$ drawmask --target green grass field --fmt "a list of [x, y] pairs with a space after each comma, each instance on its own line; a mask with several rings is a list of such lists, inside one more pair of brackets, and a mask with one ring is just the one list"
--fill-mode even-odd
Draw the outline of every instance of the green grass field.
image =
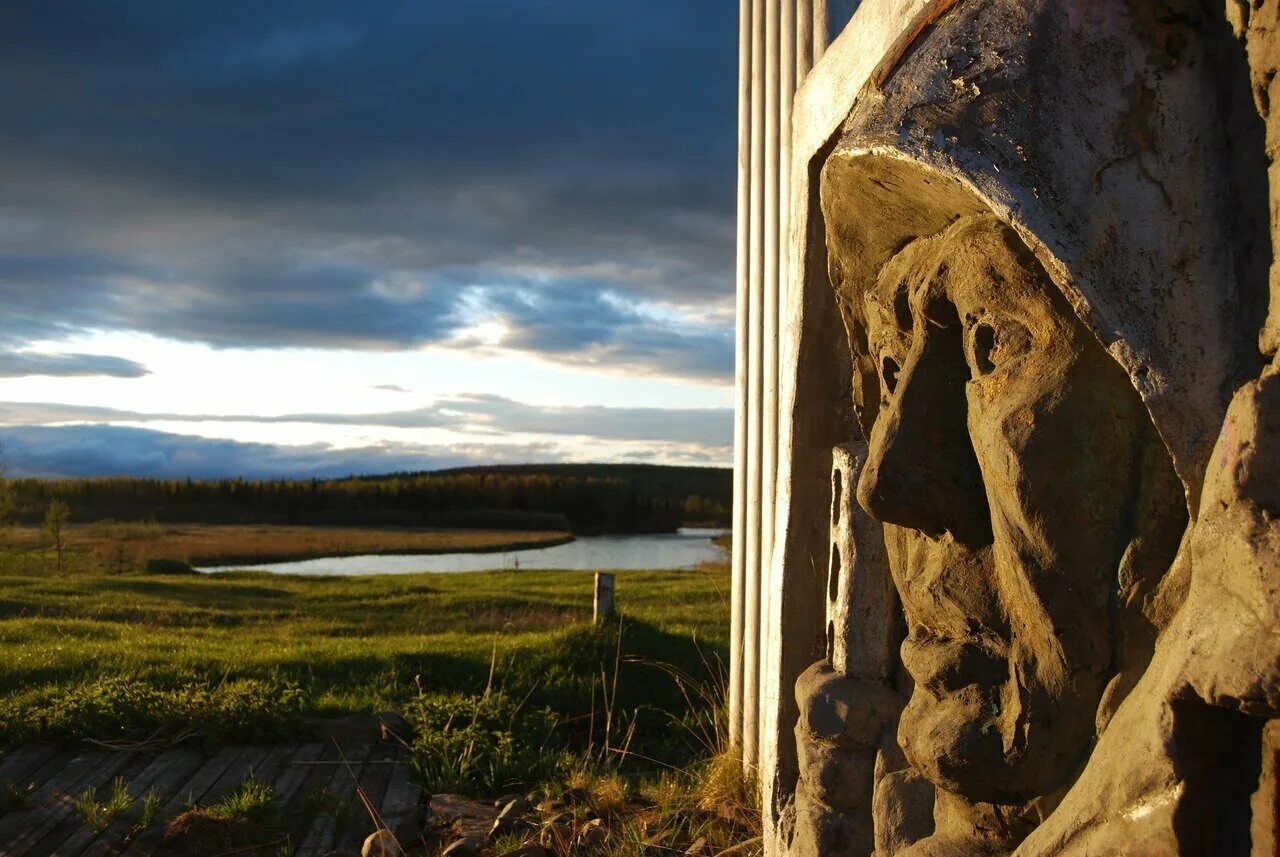
[[[298, 718], [421, 708], [423, 699], [476, 697], [487, 687], [523, 704], [521, 711], [548, 709], [567, 745], [602, 739], [606, 689], [617, 688], [608, 703], [615, 731], [635, 725], [631, 750], [675, 765], [702, 752], [699, 737], [713, 715], [700, 700], [685, 699], [692, 685], [716, 685], [727, 665], [728, 577], [722, 566], [694, 572], [618, 572], [619, 621], [597, 629], [590, 624], [592, 575], [581, 572], [507, 572], [327, 578], [241, 573], [218, 575], [0, 576], [0, 734], [10, 743], [33, 738], [131, 740], [195, 733], [207, 740], [274, 737], [296, 732]], [[690, 676], [683, 690], [672, 674]]]

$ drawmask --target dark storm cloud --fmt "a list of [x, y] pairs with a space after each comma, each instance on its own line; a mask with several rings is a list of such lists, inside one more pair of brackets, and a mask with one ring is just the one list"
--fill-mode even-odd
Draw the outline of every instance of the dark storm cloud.
[[442, 428], [475, 434], [544, 434], [586, 437], [609, 441], [667, 442], [676, 445], [684, 444], [727, 456], [732, 440], [732, 411], [728, 409], [686, 409], [549, 406], [536, 406], [493, 395], [476, 395], [445, 398], [421, 408], [380, 413], [335, 414], [301, 413], [272, 416], [155, 413], [53, 403], [0, 402], [0, 423], [18, 427], [54, 423], [92, 423], [201, 422], [338, 425], [412, 429]]
[[[498, 314], [512, 329], [506, 345], [568, 362], [616, 364], [652, 372], [728, 378], [731, 349], [726, 317], [732, 291], [735, 4], [681, 0], [470, 0], [464, 3], [259, 2], [86, 4], [64, 0], [26, 1], [0, 9], [0, 297], [7, 305], [4, 335], [20, 340], [87, 328], [132, 329], [223, 346], [401, 348], [456, 339], [468, 325]], [[680, 318], [649, 313], [654, 304], [680, 308]]]
[[7, 429], [0, 433], [8, 475], [44, 477], [131, 476], [167, 479], [240, 477], [249, 478], [328, 478], [352, 475], [424, 470], [480, 464], [560, 460], [561, 452], [549, 444], [473, 446], [419, 446], [400, 444], [338, 450], [326, 444], [287, 446], [194, 437], [125, 426], [82, 425], [78, 426], [32, 426]]

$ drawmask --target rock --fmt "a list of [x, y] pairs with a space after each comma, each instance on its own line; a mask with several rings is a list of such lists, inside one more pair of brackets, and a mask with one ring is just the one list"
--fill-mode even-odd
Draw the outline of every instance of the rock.
[[385, 829], [381, 829], [371, 834], [365, 839], [361, 851], [361, 857], [404, 857], [404, 850], [391, 832]]
[[548, 857], [548, 852], [541, 845], [535, 844], [528, 844], [513, 850], [505, 852], [499, 857]]
[[481, 803], [459, 795], [439, 794], [431, 797], [428, 807], [428, 818], [431, 825], [437, 829], [451, 825], [454, 832], [459, 836], [473, 837], [482, 842], [492, 829], [497, 812], [489, 803]]
[[564, 804], [568, 806], [574, 806], [588, 802], [590, 797], [589, 792], [584, 788], [575, 787], [575, 788], [566, 789], [562, 794], [561, 799]]
[[529, 801], [522, 796], [518, 795], [504, 803], [498, 816], [499, 819], [510, 818], [512, 819], [521, 817], [529, 813], [531, 807]]
[[517, 795], [504, 805], [491, 827], [489, 833], [490, 838], [513, 831], [530, 828], [534, 825], [526, 818], [530, 808], [526, 799], [522, 796]]
[[457, 840], [447, 847], [442, 853], [442, 857], [480, 857], [482, 849], [482, 844], [478, 837], [468, 836]]
[[601, 819], [593, 819], [583, 824], [578, 831], [577, 841], [580, 846], [589, 847], [598, 847], [604, 844], [609, 837], [609, 831]]
[[540, 837], [540, 844], [546, 848], [559, 853], [566, 853], [572, 845], [574, 837], [573, 817], [567, 813], [561, 813], [547, 820], [543, 826]]

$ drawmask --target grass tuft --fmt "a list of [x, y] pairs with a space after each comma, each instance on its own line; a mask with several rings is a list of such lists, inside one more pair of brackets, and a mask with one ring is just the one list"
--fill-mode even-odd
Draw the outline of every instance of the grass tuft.
[[117, 777], [112, 781], [109, 792], [105, 801], [98, 800], [96, 789], [86, 789], [76, 800], [74, 806], [83, 823], [97, 833], [108, 827], [127, 810], [134, 800], [128, 789], [128, 784], [123, 778]]
[[240, 820], [261, 825], [269, 824], [275, 819], [277, 811], [274, 786], [269, 783], [259, 780], [251, 774], [217, 802], [204, 808], [205, 814], [211, 818], [229, 821]]

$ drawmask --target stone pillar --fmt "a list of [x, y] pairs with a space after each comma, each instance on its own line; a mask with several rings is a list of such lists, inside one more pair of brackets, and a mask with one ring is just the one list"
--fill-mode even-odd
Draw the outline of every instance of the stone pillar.
[[811, 33], [812, 39], [811, 53], [813, 61], [817, 62], [825, 51], [829, 41], [830, 25], [828, 0], [813, 0]]

